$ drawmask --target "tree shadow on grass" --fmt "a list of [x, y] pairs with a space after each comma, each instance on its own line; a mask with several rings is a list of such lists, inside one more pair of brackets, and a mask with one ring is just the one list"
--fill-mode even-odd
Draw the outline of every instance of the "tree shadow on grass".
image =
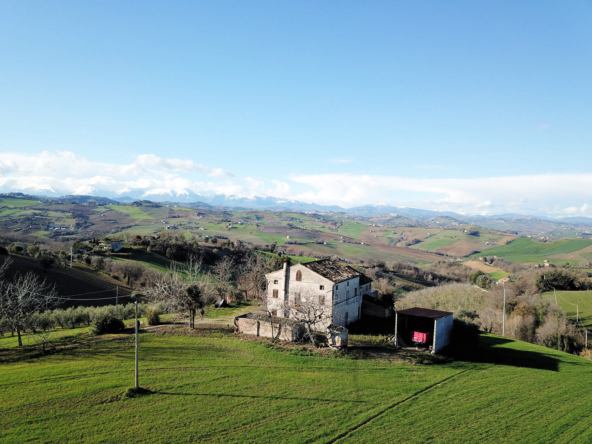
[[455, 363], [491, 364], [551, 371], [558, 372], [560, 364], [565, 365], [584, 365], [570, 360], [564, 360], [557, 356], [541, 352], [526, 350], [521, 350], [503, 346], [517, 341], [501, 337], [481, 336], [480, 341], [480, 347], [469, 350], [463, 350], [461, 346], [453, 347], [448, 347], [441, 353], [454, 359]]

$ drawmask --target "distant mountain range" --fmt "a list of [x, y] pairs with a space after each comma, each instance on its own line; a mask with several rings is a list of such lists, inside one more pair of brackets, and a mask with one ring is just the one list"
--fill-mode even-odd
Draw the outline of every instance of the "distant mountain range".
[[[141, 200], [146, 200], [158, 203], [181, 204], [197, 208], [242, 209], [285, 211], [301, 211], [340, 212], [363, 217], [375, 217], [402, 216], [419, 222], [437, 218], [450, 218], [458, 221], [497, 229], [528, 233], [549, 232], [553, 229], [567, 225], [574, 227], [592, 227], [592, 218], [582, 217], [569, 217], [561, 219], [553, 219], [542, 216], [533, 216], [518, 214], [506, 214], [490, 216], [466, 215], [455, 213], [385, 205], [368, 205], [345, 209], [339, 206], [328, 206], [307, 202], [270, 197], [257, 196], [253, 197], [225, 195], [204, 196], [185, 189], [122, 190], [117, 193], [86, 186], [67, 194], [61, 194], [54, 190], [46, 188], [16, 192], [0, 189], [0, 192], [5, 191], [5, 195], [26, 196], [71, 202], [89, 202], [113, 204], [118, 203], [130, 203]], [[581, 228], [580, 231], [586, 234], [587, 228]]]

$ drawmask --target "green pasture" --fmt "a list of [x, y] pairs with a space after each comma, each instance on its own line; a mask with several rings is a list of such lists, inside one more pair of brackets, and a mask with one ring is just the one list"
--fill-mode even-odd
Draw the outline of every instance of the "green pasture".
[[497, 256], [504, 259], [516, 262], [539, 262], [551, 255], [572, 253], [592, 245], [592, 240], [584, 239], [567, 239], [544, 243], [540, 242], [535, 242], [530, 238], [524, 237], [515, 240], [505, 245], [489, 249], [485, 252], [473, 256], [479, 256], [485, 254], [488, 256]]
[[14, 209], [1, 209], [0, 212], [0, 217], [11, 216], [16, 215], [22, 211], [23, 210], [16, 209], [12, 208]]
[[36, 200], [22, 199], [18, 198], [6, 197], [0, 197], [0, 207], [4, 207], [4, 206], [13, 208], [16, 207], [24, 207], [36, 205], [40, 205], [40, 202]]
[[169, 268], [171, 265], [176, 264], [178, 268], [183, 269], [187, 266], [182, 263], [173, 261], [163, 256], [155, 254], [149, 253], [143, 250], [134, 250], [129, 253], [111, 253], [110, 258], [115, 261], [127, 261], [131, 260], [143, 263], [152, 268], [162, 272], [169, 272]]
[[[432, 365], [412, 365], [405, 362], [363, 357], [355, 360], [331, 351], [324, 357], [295, 349], [291, 351], [261, 342], [245, 341], [223, 328], [197, 331], [195, 336], [141, 334], [140, 341], [140, 384], [153, 393], [131, 399], [120, 396], [133, 384], [134, 343], [132, 335], [81, 340], [52, 354], [26, 359], [6, 359], [0, 366], [1, 413], [0, 418], [0, 441], [61, 443], [76, 442], [165, 442], [240, 443], [251, 442], [320, 443], [445, 442], [473, 443], [556, 442], [586, 443], [592, 441], [589, 413], [592, 408], [592, 396], [588, 389], [592, 363], [576, 356], [492, 335], [484, 335], [481, 340], [485, 358], [480, 362], [459, 361]], [[0, 350], [0, 359], [7, 355]]]
[[114, 210], [130, 216], [136, 219], [140, 220], [149, 219], [153, 219], [153, 217], [145, 213], [140, 207], [124, 205], [109, 205], [108, 207]]
[[[305, 263], [317, 260], [316, 258], [303, 256], [286, 255], [282, 255], [282, 257], [289, 257], [292, 262], [295, 263]], [[269, 252], [261, 251], [257, 250], [257, 253], [263, 255], [267, 257], [277, 257], [277, 255], [273, 253]]]
[[488, 276], [495, 280], [499, 280], [509, 276], [509, 274], [503, 271], [498, 271], [496, 272], [488, 273]]
[[117, 232], [108, 234], [111, 238], [119, 235], [123, 235], [127, 234], [132, 235], [141, 235], [141, 236], [158, 232], [163, 230], [165, 226], [159, 225], [153, 225], [149, 226], [137, 226]]
[[459, 241], [456, 239], [449, 239], [443, 238], [431, 240], [431, 236], [428, 240], [412, 246], [411, 248], [431, 251], [432, 250], [443, 247], [451, 245]]
[[360, 236], [362, 232], [369, 229], [367, 225], [359, 223], [344, 222], [342, 226], [339, 229], [339, 233], [352, 238], [356, 239]]
[[[576, 319], [578, 311], [580, 320], [585, 327], [592, 330], [592, 291], [557, 291], [557, 301], [569, 318]], [[552, 291], [543, 293], [543, 297], [555, 302], [555, 293]], [[592, 341], [592, 337], [588, 339]]]

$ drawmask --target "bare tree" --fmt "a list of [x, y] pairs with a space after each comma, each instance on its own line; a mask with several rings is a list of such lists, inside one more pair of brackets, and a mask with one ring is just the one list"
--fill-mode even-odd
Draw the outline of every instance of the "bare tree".
[[168, 273], [160, 273], [153, 281], [150, 287], [145, 292], [149, 300], [154, 303], [160, 303], [163, 307], [165, 312], [170, 313], [176, 313], [180, 314], [189, 310], [190, 320], [190, 326], [194, 327], [195, 309], [203, 307], [214, 300], [215, 296], [211, 283], [211, 278], [202, 272], [202, 260], [191, 257], [188, 265], [182, 268], [172, 263]]
[[235, 265], [232, 257], [226, 256], [214, 266], [214, 274], [216, 278], [215, 287], [219, 297], [226, 299], [226, 295], [233, 286], [234, 277], [235, 273]]
[[241, 289], [245, 292], [245, 296], [248, 301], [249, 294], [255, 298], [259, 298], [264, 287], [265, 283], [265, 273], [266, 261], [262, 256], [255, 254], [250, 254], [244, 264], [239, 270], [237, 281]]
[[328, 308], [319, 300], [319, 296], [308, 292], [305, 294], [299, 293], [295, 294], [289, 309], [290, 317], [301, 322], [305, 328], [305, 336], [315, 347], [319, 346], [315, 332], [326, 332], [328, 325], [326, 325], [328, 318]]
[[[54, 307], [58, 303], [57, 294], [54, 287], [47, 284], [45, 280], [41, 281], [33, 272], [28, 272], [24, 275], [18, 274], [11, 283], [3, 279], [0, 282], [0, 317], [4, 317], [17, 333], [19, 346], [22, 346], [22, 339], [21, 335], [29, 321], [35, 312], [49, 309]], [[2, 268], [5, 269], [5, 263]]]

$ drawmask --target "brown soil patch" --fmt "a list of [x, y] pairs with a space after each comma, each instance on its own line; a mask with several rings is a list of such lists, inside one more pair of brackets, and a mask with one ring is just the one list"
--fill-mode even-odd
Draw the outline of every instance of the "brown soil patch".
[[459, 241], [451, 245], [432, 250], [435, 251], [454, 256], [466, 256], [480, 249], [478, 244], [464, 240], [459, 240]]
[[518, 236], [507, 236], [502, 238], [495, 243], [497, 245], [505, 245], [510, 242], [518, 238], [516, 237]]
[[502, 271], [504, 270], [500, 269], [500, 268], [487, 265], [483, 262], [479, 261], [464, 261], [463, 264], [473, 269], [481, 271], [487, 274], [490, 273]]

